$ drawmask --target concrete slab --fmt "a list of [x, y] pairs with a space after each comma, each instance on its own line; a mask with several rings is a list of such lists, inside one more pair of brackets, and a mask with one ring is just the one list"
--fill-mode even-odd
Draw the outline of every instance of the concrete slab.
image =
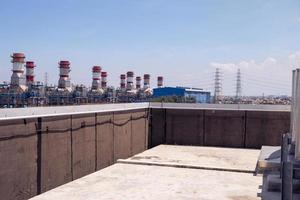
[[280, 163], [281, 157], [281, 153], [280, 151], [281, 147], [279, 146], [262, 146], [259, 157], [257, 167], [258, 172], [261, 173], [265, 172], [266, 171], [277, 171], [279, 170], [281, 165]]
[[243, 173], [193, 169], [186, 169], [170, 167], [150, 166], [143, 165], [121, 164], [119, 163], [64, 185], [33, 198], [32, 200], [52, 200], [56, 199], [73, 200], [112, 199], [125, 199], [138, 200], [142, 199], [146, 200], [151, 199], [168, 199], [177, 200], [181, 199], [200, 200], [250, 200], [261, 199], [257, 196], [259, 186], [262, 181], [262, 177], [256, 177], [251, 174]]
[[119, 163], [138, 164], [152, 165], [167, 166], [202, 169], [209, 169], [240, 172], [254, 173], [256, 169], [257, 160], [259, 156], [260, 150], [248, 149], [226, 148], [209, 147], [189, 146], [161, 145], [136, 155], [128, 159], [124, 160], [118, 160]]

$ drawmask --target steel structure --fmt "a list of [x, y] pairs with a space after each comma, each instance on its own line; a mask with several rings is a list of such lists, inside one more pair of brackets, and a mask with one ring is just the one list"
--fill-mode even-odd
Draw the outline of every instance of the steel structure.
[[219, 68], [216, 68], [215, 74], [214, 93], [214, 101], [216, 104], [219, 100], [222, 89], [221, 78], [221, 73]]

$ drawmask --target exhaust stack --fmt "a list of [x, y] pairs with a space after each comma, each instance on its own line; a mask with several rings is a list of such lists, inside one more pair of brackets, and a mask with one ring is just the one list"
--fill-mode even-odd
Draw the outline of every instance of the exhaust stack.
[[132, 90], [133, 88], [133, 81], [134, 73], [132, 71], [128, 71], [127, 74], [127, 82], [126, 89], [128, 90]]
[[101, 72], [101, 88], [105, 90], [106, 88], [107, 90], [107, 72]]
[[34, 76], [35, 78], [34, 72], [34, 68], [36, 67], [33, 61], [27, 61], [25, 67], [26, 65], [26, 84], [29, 88], [29, 86], [34, 84]]
[[146, 89], [150, 88], [150, 74], [144, 74], [144, 89]]
[[141, 78], [142, 77], [138, 76], [136, 78], [136, 88], [137, 90], [141, 89]]
[[24, 74], [25, 69], [24, 67], [25, 59], [25, 55], [22, 53], [13, 53], [12, 57], [12, 61], [11, 61], [13, 65], [12, 71], [13, 73], [11, 77], [11, 84], [10, 89], [13, 90], [17, 91], [22, 90], [20, 91], [25, 91], [27, 87], [26, 86], [26, 78]]
[[101, 70], [102, 70], [100, 66], [94, 66], [92, 69], [92, 79], [93, 77], [92, 86], [92, 90], [99, 90], [100, 86], [100, 76]]
[[122, 91], [125, 91], [126, 90], [126, 86], [125, 81], [126, 83], [125, 79], [126, 81], [126, 75], [125, 74], [121, 74], [120, 77], [120, 87]]
[[60, 79], [59, 77], [58, 88], [61, 89], [68, 90], [70, 93], [71, 89], [71, 85], [69, 75], [70, 70], [71, 72], [70, 67], [70, 62], [68, 61], [60, 61], [59, 64], [60, 74], [59, 72]]
[[157, 79], [157, 87], [163, 87], [163, 77], [162, 76], [158, 76]]

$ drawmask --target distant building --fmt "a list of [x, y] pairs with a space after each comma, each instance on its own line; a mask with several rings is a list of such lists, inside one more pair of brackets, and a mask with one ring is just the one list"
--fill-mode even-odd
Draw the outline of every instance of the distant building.
[[182, 87], [164, 87], [160, 88], [154, 88], [153, 91], [153, 96], [154, 98], [168, 96], [174, 96], [190, 98], [194, 98], [197, 104], [198, 103], [210, 103], [211, 95], [210, 97], [210, 92], [204, 91], [203, 90], [203, 89], [196, 88]]

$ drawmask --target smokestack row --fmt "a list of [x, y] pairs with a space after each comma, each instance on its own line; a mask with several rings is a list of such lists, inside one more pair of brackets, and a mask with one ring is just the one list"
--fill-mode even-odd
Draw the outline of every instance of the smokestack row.
[[[121, 74], [120, 77], [120, 87], [122, 91], [129, 90], [135, 89], [134, 88], [134, 83], [133, 85], [134, 76], [134, 72], [130, 71], [129, 71], [125, 74]], [[143, 89], [147, 89], [150, 88], [150, 74], [144, 74], [143, 79], [144, 77], [144, 84]], [[141, 83], [142, 79], [141, 76], [138, 76], [135, 78], [136, 82], [135, 88], [138, 90], [142, 88], [142, 84]], [[162, 85], [162, 82], [161, 83]]]
[[[12, 58], [13, 67], [12, 71], [13, 73], [11, 77], [11, 89], [19, 89], [24, 90], [29, 86], [33, 84], [35, 80], [34, 68], [36, 67], [33, 61], [27, 61], [24, 68], [25, 59], [25, 55], [22, 53], [13, 53]], [[71, 91], [71, 86], [69, 74], [71, 70], [70, 69], [70, 62], [66, 60], [59, 61], [59, 75], [58, 88], [67, 90]], [[103, 69], [99, 66], [93, 66], [92, 71], [92, 90], [105, 89], [107, 88], [107, 72], [101, 71]], [[134, 81], [134, 74], [132, 71], [128, 71], [126, 75], [121, 73], [120, 77], [121, 81], [120, 82], [120, 87], [122, 91], [133, 90], [134, 88], [133, 79]], [[145, 90], [150, 88], [150, 74], [144, 74], [143, 79], [144, 77], [144, 81], [143, 88]], [[141, 89], [141, 77], [137, 75], [136, 79], [136, 83], [135, 87], [137, 90]], [[158, 75], [157, 80], [157, 87], [163, 87], [163, 77]], [[26, 66], [26, 76], [24, 73]]]
[[[129, 90], [130, 90], [134, 89], [133, 84], [134, 74], [132, 71], [128, 71], [126, 75], [125, 74], [121, 74], [120, 77], [120, 87], [122, 91]], [[149, 88], [150, 88], [150, 74], [144, 74], [143, 79], [144, 77], [144, 82], [143, 89], [145, 90]], [[136, 80], [136, 84], [135, 87], [137, 90], [141, 89], [141, 77], [139, 76], [137, 76], [135, 80]], [[157, 87], [163, 87], [163, 76], [158, 76], [157, 79]], [[127, 82], [126, 80], [127, 77]]]
[[65, 60], [59, 62], [59, 75], [58, 88], [66, 90], [71, 91], [71, 85], [69, 75], [70, 70], [71, 72], [70, 67], [70, 62]]

